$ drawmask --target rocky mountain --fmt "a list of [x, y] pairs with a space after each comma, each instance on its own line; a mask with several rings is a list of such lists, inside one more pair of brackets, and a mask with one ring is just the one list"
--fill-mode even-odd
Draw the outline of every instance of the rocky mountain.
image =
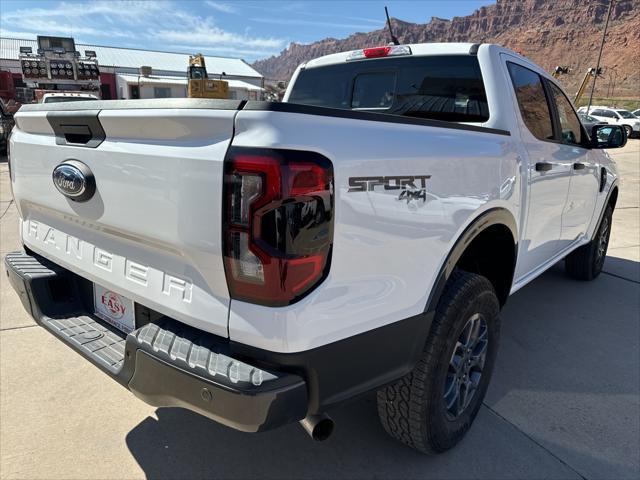
[[[571, 67], [570, 73], [559, 78], [570, 93], [575, 92], [587, 68], [595, 66], [608, 6], [608, 0], [498, 0], [495, 4], [480, 8], [470, 15], [449, 20], [433, 17], [428, 23], [418, 24], [392, 19], [393, 30], [401, 43], [442, 42], [488, 42], [501, 44], [531, 58], [550, 72], [558, 65]], [[640, 97], [640, 0], [614, 0], [602, 61], [603, 75], [597, 84], [596, 96]], [[299, 63], [331, 53], [387, 44], [389, 37], [386, 28], [366, 33], [356, 33], [344, 39], [329, 38], [306, 45], [292, 43], [278, 55], [256, 62], [252, 65], [268, 79], [287, 81]], [[416, 3], [416, 8], [428, 12], [429, 2]]]

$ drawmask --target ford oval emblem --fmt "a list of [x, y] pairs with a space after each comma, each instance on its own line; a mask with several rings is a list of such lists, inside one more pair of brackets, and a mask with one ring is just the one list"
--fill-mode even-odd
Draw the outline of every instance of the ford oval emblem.
[[54, 168], [52, 175], [53, 182], [58, 191], [72, 200], [81, 202], [90, 199], [93, 195], [95, 191], [95, 183], [93, 175], [88, 166], [81, 162], [76, 160], [66, 160]]

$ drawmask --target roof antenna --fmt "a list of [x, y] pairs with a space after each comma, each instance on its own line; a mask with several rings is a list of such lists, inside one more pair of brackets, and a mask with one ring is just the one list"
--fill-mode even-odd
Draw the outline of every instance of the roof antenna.
[[388, 29], [390, 34], [391, 40], [394, 45], [398, 45], [400, 44], [397, 38], [398, 37], [395, 37], [393, 33], [389, 15], [388, 10], [386, 5], [385, 8], [384, 6], [386, 16]]

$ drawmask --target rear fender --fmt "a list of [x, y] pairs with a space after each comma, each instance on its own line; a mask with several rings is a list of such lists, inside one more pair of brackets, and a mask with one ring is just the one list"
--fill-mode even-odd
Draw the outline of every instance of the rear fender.
[[435, 283], [425, 307], [425, 312], [434, 314], [439, 300], [444, 290], [446, 284], [465, 251], [468, 247], [478, 235], [490, 227], [496, 225], [503, 225], [509, 228], [514, 238], [514, 243], [517, 243], [517, 227], [515, 219], [511, 213], [506, 209], [502, 208], [493, 208], [484, 212], [472, 221], [465, 229], [455, 242], [439, 272]]

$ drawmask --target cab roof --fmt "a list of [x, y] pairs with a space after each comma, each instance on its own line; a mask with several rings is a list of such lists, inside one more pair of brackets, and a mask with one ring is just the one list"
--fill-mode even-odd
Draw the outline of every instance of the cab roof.
[[[419, 44], [405, 44], [411, 48], [411, 56], [448, 55], [468, 55], [476, 52], [479, 47], [489, 46], [514, 54], [514, 52], [498, 45], [470, 43], [421, 43]], [[304, 68], [313, 68], [341, 63], [345, 62], [352, 52], [363, 50], [358, 49], [327, 55], [311, 60], [304, 64]], [[370, 45], [373, 47], [383, 45]]]

